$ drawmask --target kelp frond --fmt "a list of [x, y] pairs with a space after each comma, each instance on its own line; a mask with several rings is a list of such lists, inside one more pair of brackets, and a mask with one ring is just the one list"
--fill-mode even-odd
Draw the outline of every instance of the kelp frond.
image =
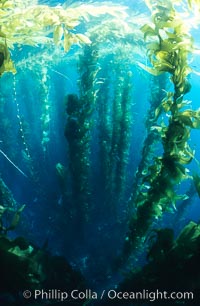
[[[117, 19], [123, 19], [127, 18], [126, 8], [125, 6], [102, 3], [96, 3], [88, 4], [78, 3], [67, 7], [61, 6], [51, 7], [47, 5], [40, 5], [35, 1], [25, 1], [19, 0], [15, 1], [11, 0], [5, 0], [0, 2], [0, 42], [9, 48], [14, 48], [15, 44], [20, 45], [26, 45], [33, 46], [54, 44], [63, 48], [65, 52], [69, 51], [72, 45], [76, 44], [80, 45], [85, 44], [91, 44], [91, 40], [83, 33], [75, 33], [75, 30], [78, 25], [83, 22], [89, 22], [91, 18], [95, 17], [96, 18], [103, 15], [109, 15]], [[0, 72], [1, 74], [5, 71], [9, 71], [14, 72], [14, 68], [11, 61], [7, 59], [4, 63]]]
[[5, 1], [5, 3], [0, 5], [0, 9], [1, 23], [0, 21], [1, 28], [0, 37], [6, 37], [9, 47], [12, 47], [15, 43], [24, 44], [36, 44], [36, 37], [37, 39], [37, 44], [44, 43], [44, 37], [52, 35], [55, 43], [63, 43], [62, 39], [64, 34], [71, 43], [90, 43], [89, 39], [82, 34], [76, 34], [71, 31], [83, 21], [89, 21], [91, 16], [96, 17], [103, 15], [110, 15], [115, 17], [119, 17], [123, 19], [127, 16], [125, 12], [125, 7], [119, 5], [113, 6], [115, 5], [96, 4], [79, 4], [78, 6], [68, 7], [65, 9], [61, 6], [51, 7], [47, 5], [35, 5], [27, 6], [21, 5], [21, 1]]

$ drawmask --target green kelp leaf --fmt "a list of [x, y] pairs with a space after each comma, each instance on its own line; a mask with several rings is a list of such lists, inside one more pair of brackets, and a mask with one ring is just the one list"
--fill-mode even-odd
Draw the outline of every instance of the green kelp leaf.
[[192, 221], [190, 221], [188, 225], [187, 224], [181, 232], [176, 241], [178, 245], [179, 244], [184, 244], [192, 240], [193, 239], [195, 239], [200, 236], [199, 226], [194, 222]]
[[32, 253], [34, 249], [33, 248], [30, 244], [27, 249], [23, 250], [18, 246], [13, 247], [8, 250], [8, 252], [13, 254], [19, 257], [25, 258]]
[[53, 34], [53, 40], [55, 45], [58, 45], [62, 38], [64, 33], [63, 26], [61, 25], [59, 25], [55, 27]]
[[64, 30], [64, 39], [63, 43], [64, 51], [67, 52], [70, 50], [71, 46], [73, 43], [73, 33], [70, 33], [66, 30]]
[[200, 119], [196, 119], [193, 123], [193, 128], [198, 129], [200, 129]]
[[144, 34], [144, 39], [145, 41], [147, 37], [150, 36], [156, 36], [158, 35], [157, 31], [150, 26], [146, 24], [147, 25], [142, 26], [140, 29]]
[[136, 62], [139, 67], [151, 74], [155, 76], [161, 75], [164, 71], [159, 71], [155, 69], [145, 65], [139, 62]]
[[172, 73], [174, 71], [175, 67], [168, 62], [163, 60], [164, 61], [160, 61], [156, 62], [158, 61], [153, 62], [153, 64], [156, 70], [159, 70], [161, 72], [167, 72]]
[[76, 35], [76, 36], [81, 43], [87, 44], [91, 44], [92, 43], [90, 39], [85, 35], [79, 33], [77, 34]]

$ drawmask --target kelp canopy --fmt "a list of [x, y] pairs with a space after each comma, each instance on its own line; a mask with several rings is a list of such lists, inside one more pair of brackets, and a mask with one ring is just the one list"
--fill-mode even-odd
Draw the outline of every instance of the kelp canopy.
[[[57, 5], [55, 8], [47, 5], [38, 4], [38, 1], [28, 1], [24, 2], [20, 0], [17, 1], [5, 0], [0, 2], [0, 37], [2, 44], [0, 51], [4, 54], [5, 61], [4, 66], [1, 70], [15, 72], [12, 62], [9, 55], [8, 49], [13, 49], [16, 44], [17, 46], [24, 45], [34, 46], [43, 45], [50, 45], [54, 44], [62, 47], [67, 53], [72, 45], [77, 44], [81, 45], [91, 43], [89, 36], [93, 33], [99, 31], [96, 36], [97, 41], [108, 40], [112, 41], [112, 35], [115, 35], [117, 39], [124, 38], [123, 43], [133, 42], [134, 39], [139, 45], [141, 39], [140, 26], [145, 39], [156, 36], [159, 24], [153, 29], [149, 17], [127, 12], [127, 7], [106, 2], [106, 3], [91, 2], [90, 4], [77, 2], [72, 5]], [[169, 22], [162, 21], [162, 27], [170, 28], [175, 26], [181, 31], [189, 31], [192, 27], [196, 27], [200, 23], [198, 12], [200, 9], [199, 1], [191, 0], [177, 0], [172, 2], [175, 7], [181, 8], [181, 12], [178, 19], [170, 24]], [[76, 28], [83, 22], [88, 30], [88, 36], [82, 33], [77, 33]], [[162, 1], [146, 0], [146, 5], [151, 9], [160, 3], [162, 6]], [[139, 63], [141, 67], [152, 73], [159, 74], [159, 72], [153, 71], [147, 67], [146, 68]], [[166, 1], [165, 9], [170, 9], [171, 1]], [[184, 44], [189, 48], [191, 45], [185, 36]], [[105, 16], [103, 20], [101, 18], [101, 26], [98, 25], [98, 17]], [[169, 32], [165, 33], [173, 40], [173, 34]], [[92, 17], [94, 22], [91, 28], [89, 24]], [[163, 54], [159, 54], [156, 58], [163, 56]], [[153, 44], [151, 50], [153, 51], [155, 47]], [[184, 23], [179, 22], [183, 19], [185, 19]], [[144, 25], [148, 19], [148, 25]], [[192, 14], [187, 13], [190, 10]], [[96, 27], [94, 24], [96, 18]]]
[[0, 37], [1, 41], [0, 50], [4, 58], [4, 62], [1, 66], [0, 71], [1, 75], [5, 71], [16, 72], [10, 56], [8, 49], [13, 49], [16, 43], [18, 46], [23, 45], [35, 46], [42, 45], [50, 45], [55, 44], [63, 47], [65, 52], [68, 52], [72, 44], [90, 44], [91, 42], [87, 36], [81, 33], [76, 33], [76, 27], [83, 22], [88, 22], [92, 16], [96, 18], [102, 15], [109, 15], [117, 18], [124, 19], [127, 17], [126, 8], [120, 5], [104, 4], [95, 3], [91, 4], [78, 3], [70, 7], [59, 6], [53, 7], [46, 5], [41, 5], [37, 4], [37, 1], [11, 1], [7, 0], [0, 3]]

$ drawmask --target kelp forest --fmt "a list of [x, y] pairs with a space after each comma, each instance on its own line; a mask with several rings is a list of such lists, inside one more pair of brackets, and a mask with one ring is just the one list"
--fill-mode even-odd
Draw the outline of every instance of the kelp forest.
[[142, 0], [131, 3], [112, 1], [68, 1], [64, 3], [12, 0], [0, 0], [0, 229], [0, 306], [44, 305], [121, 305], [199, 305], [200, 301], [200, 212], [199, 208], [200, 186], [200, 110], [199, 106], [200, 48], [199, 34], [200, 20], [200, 0]]

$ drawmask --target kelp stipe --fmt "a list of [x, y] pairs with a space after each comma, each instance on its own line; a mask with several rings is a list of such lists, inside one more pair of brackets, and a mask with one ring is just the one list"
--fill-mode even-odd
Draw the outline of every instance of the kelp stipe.
[[51, 117], [51, 108], [52, 108], [50, 95], [50, 91], [51, 87], [50, 85], [48, 71], [47, 67], [43, 66], [41, 70], [37, 72], [37, 75], [38, 79], [41, 78], [40, 85], [40, 96], [42, 104], [42, 113], [40, 118], [41, 122], [41, 130], [42, 128], [41, 134], [42, 132], [41, 139], [41, 145], [45, 156], [48, 150], [48, 145], [50, 141]]
[[152, 165], [152, 160], [155, 153], [156, 144], [161, 141], [161, 137], [155, 126], [157, 123], [158, 116], [157, 111], [161, 101], [165, 95], [165, 91], [167, 78], [165, 74], [161, 76], [152, 76], [150, 82], [150, 89], [149, 87], [150, 95], [149, 100], [150, 104], [150, 108], [148, 111], [146, 122], [145, 122], [147, 134], [143, 144], [141, 155], [141, 159], [136, 172], [132, 189], [132, 193], [129, 202], [129, 207], [130, 213], [135, 210], [132, 204], [136, 203], [135, 202], [136, 198], [143, 188], [143, 184], [146, 184], [143, 180], [146, 176], [149, 171], [148, 168], [151, 163]]
[[97, 99], [98, 119], [98, 125], [99, 133], [98, 131], [99, 152], [100, 174], [100, 182], [98, 188], [101, 187], [101, 208], [102, 212], [108, 211], [112, 210], [111, 205], [109, 205], [111, 197], [111, 191], [110, 184], [111, 186], [110, 161], [111, 140], [112, 136], [112, 118], [111, 103], [107, 103], [110, 101], [111, 91], [110, 85], [111, 83], [111, 67], [110, 63], [106, 65], [107, 70], [103, 66], [101, 71], [103, 76], [100, 80], [101, 83]]
[[119, 62], [120, 55], [119, 58], [116, 55], [116, 63], [117, 67], [116, 72], [116, 77], [114, 90], [113, 109], [113, 121], [112, 142], [110, 156], [111, 154], [111, 164], [112, 172], [111, 179], [113, 174], [114, 176], [113, 187], [112, 191], [113, 197], [112, 201], [119, 204], [122, 199], [124, 199], [124, 193], [126, 185], [126, 173], [128, 162], [129, 155], [130, 151], [130, 139], [132, 119], [131, 109], [133, 102], [131, 97], [132, 87], [132, 73], [129, 69], [129, 65], [123, 60], [124, 65], [123, 69]]
[[[119, 62], [121, 60], [119, 55], [115, 55], [112, 60], [112, 62], [108, 60], [107, 69], [103, 73], [104, 78], [100, 87], [97, 101], [99, 109], [98, 122], [99, 120], [99, 136], [100, 160], [101, 174], [104, 187], [103, 193], [104, 195], [105, 209], [111, 213], [118, 214], [120, 215], [119, 210], [119, 204], [124, 198], [124, 194], [126, 187], [127, 178], [125, 174], [129, 156], [130, 144], [130, 133], [132, 121], [132, 115], [131, 111], [132, 103], [131, 95], [132, 85], [132, 75], [129, 70], [129, 67], [123, 68]], [[116, 71], [112, 74], [112, 78], [108, 71]], [[109, 86], [109, 82], [113, 84], [113, 87]]]
[[91, 203], [90, 197], [91, 191], [90, 183], [91, 167], [91, 139], [93, 123], [93, 111], [94, 113], [97, 94], [97, 90], [95, 87], [96, 78], [99, 70], [99, 68], [96, 64], [97, 59], [95, 55], [96, 46], [91, 45], [87, 47], [84, 47], [83, 52], [79, 59], [78, 72], [80, 77], [78, 81], [79, 91], [80, 92], [79, 96], [70, 93], [66, 98], [67, 121], [65, 129], [65, 135], [68, 142], [69, 150], [69, 167], [71, 175], [72, 191], [72, 198], [75, 207], [74, 211], [75, 217], [79, 222], [79, 225], [84, 227], [84, 223], [90, 219]]
[[29, 148], [28, 146], [24, 128], [21, 116], [20, 105], [19, 101], [17, 99], [17, 90], [16, 85], [17, 87], [17, 81], [15, 75], [13, 77], [13, 101], [15, 105], [17, 114], [17, 118], [19, 125], [19, 132], [22, 142], [24, 149], [25, 154], [26, 154], [28, 159], [30, 159], [31, 158]]

